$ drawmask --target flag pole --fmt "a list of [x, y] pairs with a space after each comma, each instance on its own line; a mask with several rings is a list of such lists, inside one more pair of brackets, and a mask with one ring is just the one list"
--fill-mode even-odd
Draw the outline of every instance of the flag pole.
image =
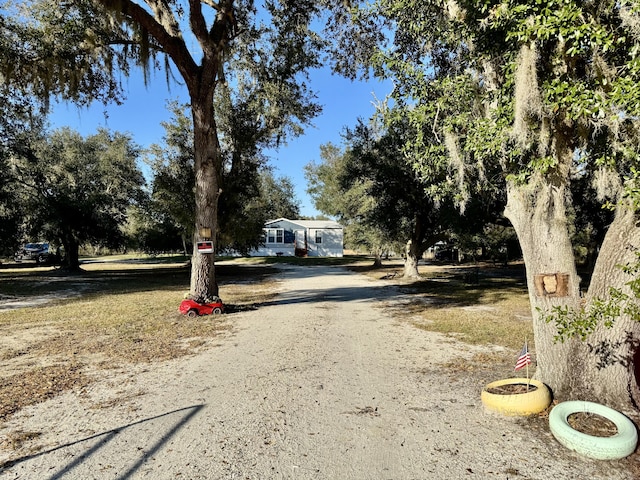
[[527, 339], [525, 336], [525, 340], [523, 348], [516, 362], [515, 370], [517, 371], [526, 366], [527, 386], [527, 393], [529, 390], [530, 384], [529, 369], [528, 367], [531, 362], [531, 358], [528, 349]]
[[[529, 372], [529, 362], [527, 362], [526, 365], [527, 386], [527, 393], [529, 390], [530, 383]], [[528, 353], [528, 348], [527, 339], [525, 336], [525, 347]]]

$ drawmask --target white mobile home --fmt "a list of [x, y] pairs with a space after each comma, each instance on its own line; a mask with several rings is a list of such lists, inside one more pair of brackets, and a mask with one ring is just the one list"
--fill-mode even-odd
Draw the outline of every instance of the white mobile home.
[[265, 223], [264, 230], [263, 244], [257, 249], [250, 252], [250, 256], [292, 256], [343, 257], [343, 227], [335, 221], [315, 220], [290, 220], [282, 218]]

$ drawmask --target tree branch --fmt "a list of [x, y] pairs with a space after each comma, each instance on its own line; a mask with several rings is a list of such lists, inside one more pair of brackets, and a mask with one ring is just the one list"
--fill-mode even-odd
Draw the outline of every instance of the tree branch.
[[[135, 2], [131, 0], [99, 0], [104, 7], [112, 11], [117, 11], [138, 25], [156, 40], [166, 54], [170, 56], [185, 79], [194, 75], [198, 68], [185, 44], [172, 12], [165, 0], [152, 0], [160, 15], [167, 15], [168, 17], [164, 24], [155, 19], [151, 14]], [[176, 37], [171, 33], [177, 33]], [[173, 31], [169, 33], [168, 29]]]
[[206, 24], [202, 11], [200, 0], [189, 0], [190, 10], [189, 19], [191, 28], [205, 54], [208, 55], [212, 53]]
[[215, 10], [218, 11], [220, 10], [220, 5], [211, 0], [202, 0], [202, 2]]
[[182, 38], [182, 34], [178, 23], [175, 18], [171, 9], [166, 0], [146, 0], [146, 2], [154, 12], [155, 19], [164, 27], [168, 34], [174, 37]]

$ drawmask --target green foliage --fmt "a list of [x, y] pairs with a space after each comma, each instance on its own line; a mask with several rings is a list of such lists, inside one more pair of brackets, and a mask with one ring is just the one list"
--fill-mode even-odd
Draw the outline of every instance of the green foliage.
[[262, 214], [266, 220], [281, 218], [295, 219], [300, 217], [299, 205], [295, 193], [295, 187], [291, 179], [285, 176], [275, 177], [270, 169], [265, 169], [260, 172], [260, 195], [258, 201]]
[[28, 233], [64, 246], [72, 269], [78, 267], [78, 249], [81, 244], [88, 243], [113, 248], [120, 246], [124, 241], [122, 226], [126, 223], [129, 206], [141, 199], [141, 187], [145, 181], [135, 162], [140, 152], [128, 135], [101, 130], [95, 134], [84, 138], [70, 129], [62, 129], [49, 134], [40, 131], [40, 137], [32, 137], [31, 143], [22, 145], [22, 150], [13, 152], [10, 162], [16, 185], [20, 187], [21, 200], [26, 216], [25, 221]]
[[459, 249], [465, 259], [474, 260], [482, 259], [491, 261], [495, 264], [500, 263], [506, 263], [515, 259], [520, 259], [522, 255], [514, 229], [510, 226], [506, 226], [487, 221], [480, 225], [475, 225], [465, 230], [459, 227], [454, 229], [453, 242]]
[[[586, 264], [592, 267], [610, 215], [600, 209], [604, 196], [612, 207], [621, 199], [638, 204], [637, 174], [640, 91], [640, 21], [637, 2], [579, 2], [572, 0], [445, 2], [406, 0], [378, 0], [365, 9], [370, 15], [382, 15], [394, 22], [393, 43], [381, 45], [371, 59], [378, 73], [394, 81], [393, 101], [398, 108], [386, 110], [387, 115], [406, 116], [416, 135], [409, 137], [402, 152], [416, 160], [414, 165], [432, 195], [452, 196], [460, 205], [477, 192], [503, 197], [506, 181], [515, 186], [542, 179], [554, 185], [568, 185], [574, 195], [575, 205], [569, 208], [577, 245]], [[597, 195], [586, 188], [604, 166], [620, 180], [625, 189], [616, 189], [616, 181], [600, 184]], [[448, 184], [437, 179], [438, 165], [451, 161]], [[592, 239], [578, 236], [588, 231], [594, 234]]]
[[252, 249], [256, 248], [262, 243], [263, 228], [266, 221], [284, 217], [285, 218], [294, 219], [299, 217], [299, 207], [292, 181], [287, 177], [275, 177], [270, 169], [262, 168], [256, 174], [256, 184], [244, 186], [251, 188], [243, 195], [238, 197], [238, 209], [222, 212], [221, 216], [224, 222], [221, 226], [219, 244], [220, 251], [234, 252], [246, 254]]
[[46, 102], [52, 94], [82, 104], [87, 104], [96, 98], [104, 103], [122, 100], [122, 85], [115, 72], [129, 73], [129, 61], [141, 59], [141, 50], [131, 43], [126, 54], [118, 55], [113, 47], [123, 41], [127, 32], [113, 24], [94, 2], [69, 2], [62, 6], [59, 2], [41, 0], [31, 0], [23, 2], [0, 2], [3, 14], [0, 24], [0, 75], [5, 85], [10, 84], [29, 92]]
[[[262, 127], [252, 121], [247, 112], [240, 106], [222, 103], [221, 99], [219, 115], [222, 121], [220, 128], [224, 135], [222, 146], [225, 150], [226, 162], [222, 180], [223, 192], [220, 199], [218, 246], [220, 251], [230, 250], [245, 253], [259, 244], [264, 224], [267, 220], [281, 217], [298, 218], [299, 210], [292, 183], [287, 177], [275, 178], [271, 171], [262, 166], [265, 160], [258, 154], [256, 141], [269, 141], [270, 136], [262, 137], [266, 132]], [[151, 201], [146, 212], [147, 220], [139, 222], [141, 229], [136, 234], [145, 249], [158, 250], [176, 249], [176, 239], [181, 239], [178, 244], [191, 244], [195, 223], [195, 200], [192, 187], [195, 181], [193, 135], [193, 126], [186, 107], [172, 102], [169, 107], [173, 112], [173, 119], [163, 125], [166, 132], [161, 145], [152, 145], [149, 158], [154, 174], [152, 185]], [[172, 237], [174, 242], [165, 242]]]
[[355, 250], [363, 250], [369, 252], [379, 252], [388, 251], [394, 240], [387, 231], [372, 225], [371, 218], [372, 214], [379, 205], [379, 200], [371, 192], [373, 181], [361, 178], [357, 179], [352, 175], [350, 154], [329, 143], [320, 147], [321, 163], [310, 163], [305, 166], [305, 175], [308, 187], [307, 191], [313, 199], [316, 209], [328, 215], [339, 219], [340, 223], [345, 226], [345, 247]]
[[[384, 113], [385, 124], [367, 126], [361, 122], [353, 129], [348, 129], [345, 135], [347, 149], [343, 152], [333, 145], [323, 145], [321, 152], [323, 163], [306, 165], [306, 175], [310, 186], [308, 190], [314, 200], [316, 208], [339, 219], [346, 227], [345, 241], [350, 248], [359, 248], [371, 251], [402, 251], [410, 240], [413, 253], [419, 258], [426, 249], [438, 241], [448, 237], [454, 232], [472, 232], [482, 228], [482, 221], [495, 216], [494, 204], [479, 196], [468, 202], [471, 214], [462, 216], [454, 204], [455, 187], [452, 183], [452, 168], [447, 159], [445, 148], [439, 144], [433, 132], [427, 129], [419, 132], [415, 126], [420, 124], [419, 116], [429, 114], [427, 109], [398, 106]], [[481, 203], [487, 208], [479, 208]]]
[[[637, 186], [640, 131], [640, 3], [636, 0], [583, 2], [578, 0], [459, 0], [375, 0], [363, 8], [369, 15], [386, 17], [393, 26], [388, 39], [370, 59], [377, 73], [394, 82], [394, 102], [406, 108], [416, 135], [407, 145], [411, 155], [425, 154], [424, 160], [415, 163], [423, 178], [438, 183], [430, 157], [443, 142], [451, 165], [449, 190], [460, 204], [472, 196], [472, 186], [480, 184], [497, 198], [508, 195], [507, 214], [514, 223], [524, 247], [527, 271], [538, 272], [564, 265], [574, 285], [567, 297], [549, 301], [557, 307], [533, 316], [536, 324], [542, 319], [557, 324], [556, 342], [575, 337], [584, 340], [595, 330], [604, 329], [594, 350], [600, 361], [595, 366], [591, 357], [576, 359], [587, 368], [577, 376], [571, 370], [550, 368], [554, 362], [565, 361], [570, 350], [560, 347], [540, 349], [539, 372], [561, 396], [607, 391], [610, 399], [629, 406], [629, 392], [635, 388], [631, 363], [627, 361], [637, 341], [639, 327], [622, 328], [620, 317], [640, 319], [638, 288], [633, 279], [625, 284], [622, 275], [598, 276], [590, 288], [607, 297], [592, 300], [586, 308], [575, 311], [563, 305], [575, 305], [579, 300], [570, 248], [566, 248], [572, 233], [589, 267], [593, 270], [597, 257], [598, 271], [611, 271], [611, 257], [598, 252], [608, 227], [607, 251], [627, 247], [625, 236], [610, 228], [610, 213], [599, 208], [607, 201], [618, 212], [631, 203], [637, 213], [640, 190]], [[615, 362], [630, 370], [630, 385], [596, 374], [594, 369]], [[534, 329], [544, 337], [535, 341], [543, 347], [551, 343], [551, 329]], [[630, 229], [630, 238], [637, 236], [637, 218], [619, 218]], [[420, 137], [420, 132], [431, 132], [441, 140], [432, 144]], [[558, 250], [544, 239], [548, 231], [558, 240]], [[530, 294], [533, 306], [548, 303]], [[595, 387], [592, 382], [597, 377], [603, 383]]]
[[[63, 4], [49, 0], [34, 0], [26, 5], [24, 17], [37, 19], [31, 23], [12, 14], [10, 21], [0, 23], [2, 42], [0, 56], [0, 70], [6, 78], [18, 78], [44, 98], [54, 95], [80, 102], [101, 98], [114, 98], [119, 90], [119, 81], [134, 66], [142, 67], [147, 82], [150, 68], [166, 68], [167, 79], [172, 79], [171, 61], [189, 92], [194, 124], [195, 204], [195, 223], [212, 226], [218, 236], [218, 202], [225, 170], [236, 171], [248, 166], [246, 161], [239, 161], [243, 156], [253, 160], [262, 145], [278, 145], [285, 139], [299, 134], [320, 109], [306, 81], [309, 69], [319, 67], [324, 41], [312, 28], [325, 7], [336, 13], [334, 25], [342, 24], [344, 4], [325, 0], [290, 0], [268, 1], [259, 6], [252, 0], [174, 2], [170, 1], [148, 2], [129, 0], [71, 0]], [[204, 297], [217, 293], [213, 256], [197, 256], [194, 260], [191, 281], [192, 296]], [[244, 132], [241, 145], [225, 151], [219, 147], [224, 141], [235, 142], [242, 137], [229, 132]], [[218, 106], [229, 105], [226, 118], [220, 118]], [[226, 123], [230, 130], [224, 133], [217, 128]], [[72, 35], [64, 35], [65, 27], [70, 27]], [[54, 49], [58, 44], [63, 45], [62, 51]], [[238, 115], [231, 115], [231, 109], [238, 110]], [[13, 45], [26, 45], [26, 50]]]
[[129, 209], [128, 218], [124, 231], [126, 238], [124, 248], [128, 250], [153, 254], [168, 252], [183, 252], [186, 256], [192, 252], [188, 249], [193, 246], [191, 242], [185, 238], [182, 231], [170, 219], [159, 216], [150, 202], [146, 201]]
[[20, 197], [20, 188], [16, 187], [15, 178], [10, 166], [11, 159], [15, 152], [22, 151], [31, 141], [31, 132], [40, 130], [44, 117], [40, 114], [41, 106], [28, 96], [10, 95], [6, 94], [0, 90], [0, 169], [3, 173], [0, 177], [0, 256], [10, 256], [14, 254], [23, 237], [23, 219], [24, 215], [23, 206]]
[[[533, 175], [553, 176], [567, 171], [557, 158], [552, 160], [552, 142], [560, 132], [567, 137], [568, 148], [593, 149], [615, 161], [617, 170], [624, 172], [638, 160], [618, 153], [638, 137], [634, 129], [622, 124], [637, 123], [640, 94], [639, 29], [637, 2], [607, 2], [588, 3], [566, 0], [463, 2], [447, 3], [411, 0], [378, 0], [367, 9], [370, 15], [382, 15], [395, 23], [394, 45], [383, 45], [372, 57], [378, 72], [395, 81], [394, 100], [411, 106], [412, 123], [418, 130], [429, 129], [438, 135], [447, 130], [454, 132], [460, 140], [460, 148], [468, 167], [481, 160], [485, 169], [499, 164], [504, 175], [512, 182], [525, 182]], [[516, 75], [521, 64], [519, 53], [523, 46], [531, 47], [535, 61], [533, 66], [538, 82], [525, 89], [531, 96], [539, 95], [540, 109], [526, 113], [528, 137], [514, 131]], [[414, 143], [417, 151], [423, 146], [419, 133]]]
[[171, 121], [163, 123], [165, 131], [162, 144], [155, 144], [150, 147], [149, 159], [154, 175], [151, 185], [151, 202], [149, 206], [149, 219], [156, 228], [173, 230], [185, 243], [190, 242], [194, 232], [195, 197], [193, 191], [195, 181], [193, 135], [193, 129], [190, 117], [185, 114], [186, 107], [173, 102], [168, 107], [174, 113]]
[[313, 200], [316, 209], [328, 215], [341, 218], [346, 221], [346, 210], [347, 206], [340, 200], [344, 200], [340, 179], [346, 174], [344, 153], [338, 146], [328, 143], [320, 146], [320, 152], [321, 162], [317, 164], [314, 161], [304, 166], [305, 178], [307, 181], [307, 192]]
[[624, 198], [630, 201], [632, 208], [637, 211], [640, 211], [640, 169], [634, 166], [631, 166], [629, 175], [625, 177], [624, 188]]

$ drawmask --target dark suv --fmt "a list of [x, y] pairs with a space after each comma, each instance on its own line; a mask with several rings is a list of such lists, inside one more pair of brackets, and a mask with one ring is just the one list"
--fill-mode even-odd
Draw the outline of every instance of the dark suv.
[[15, 254], [15, 259], [17, 262], [30, 260], [40, 264], [48, 263], [52, 257], [52, 253], [50, 251], [50, 243], [42, 242], [40, 243], [26, 243], [21, 250]]

